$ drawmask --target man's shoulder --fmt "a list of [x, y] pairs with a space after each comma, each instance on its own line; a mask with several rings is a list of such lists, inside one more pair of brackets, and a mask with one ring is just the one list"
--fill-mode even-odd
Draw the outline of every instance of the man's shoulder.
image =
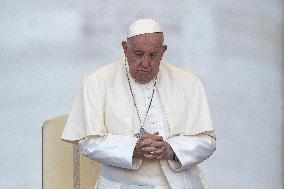
[[99, 68], [95, 71], [91, 73], [86, 76], [85, 75], [85, 79], [90, 80], [97, 80], [95, 79], [103, 80], [109, 78], [110, 78], [110, 76], [114, 75], [114, 73], [121, 69], [122, 65], [122, 60], [118, 60], [118, 61], [113, 62], [105, 65]]

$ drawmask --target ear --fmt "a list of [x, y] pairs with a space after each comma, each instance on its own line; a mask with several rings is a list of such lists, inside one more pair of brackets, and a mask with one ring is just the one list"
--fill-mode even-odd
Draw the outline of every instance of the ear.
[[164, 53], [167, 49], [167, 45], [163, 45], [162, 48], [162, 54], [164, 54]]
[[163, 45], [163, 54], [168, 48], [168, 46], [167, 45]]
[[121, 42], [124, 52], [125, 56], [126, 54], [128, 49], [127, 42], [126, 41], [122, 41], [122, 44]]

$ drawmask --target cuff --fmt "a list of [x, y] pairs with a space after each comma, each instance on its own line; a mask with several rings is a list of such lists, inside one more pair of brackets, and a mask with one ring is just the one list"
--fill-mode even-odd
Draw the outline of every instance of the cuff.
[[137, 170], [139, 168], [143, 161], [144, 160], [140, 159], [133, 158], [132, 161], [132, 170]]
[[182, 165], [181, 165], [180, 161], [172, 160], [168, 160], [169, 165], [172, 170], [175, 171], [181, 171], [181, 169]]

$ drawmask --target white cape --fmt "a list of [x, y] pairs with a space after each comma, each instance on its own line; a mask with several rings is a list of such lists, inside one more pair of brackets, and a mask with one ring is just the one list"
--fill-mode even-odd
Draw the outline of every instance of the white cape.
[[[204, 184], [203, 177], [199, 169], [196, 165], [209, 157], [215, 150], [214, 130], [212, 126], [206, 97], [203, 86], [197, 77], [183, 70], [162, 61], [157, 80], [157, 87], [166, 116], [169, 128], [169, 137], [167, 140], [174, 150], [181, 162], [178, 164], [172, 161], [168, 161], [164, 160], [160, 161], [162, 169], [172, 189], [204, 189]], [[133, 107], [132, 97], [130, 93], [127, 79], [125, 73], [124, 60], [112, 63], [98, 70], [84, 79], [80, 93], [74, 103], [62, 135], [62, 139], [68, 141], [76, 141], [93, 136], [105, 136], [109, 134], [114, 135], [132, 136], [139, 130], [138, 126], [132, 126]], [[188, 139], [183, 138], [187, 136], [200, 136], [201, 142], [195, 142], [196, 138]], [[131, 152], [128, 158], [129, 165], [123, 166], [127, 168], [132, 166], [132, 157]], [[206, 132], [213, 140], [203, 137]], [[135, 146], [135, 141], [133, 138], [133, 143]]]

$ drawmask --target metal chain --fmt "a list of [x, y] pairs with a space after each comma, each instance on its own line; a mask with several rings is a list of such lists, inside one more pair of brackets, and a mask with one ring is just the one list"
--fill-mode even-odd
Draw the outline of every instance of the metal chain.
[[157, 80], [157, 75], [154, 80], [154, 84], [152, 93], [149, 105], [148, 106], [145, 117], [144, 118], [142, 123], [138, 108], [135, 98], [135, 96], [133, 92], [132, 87], [131, 85], [129, 76], [126, 63], [126, 58], [125, 60], [125, 66], [126, 74], [128, 81], [129, 87], [132, 97], [134, 105], [135, 106], [138, 117], [140, 124], [140, 132], [134, 135], [138, 138], [143, 134], [146, 132], [144, 128], [144, 125], [150, 109], [152, 102], [156, 86]]

